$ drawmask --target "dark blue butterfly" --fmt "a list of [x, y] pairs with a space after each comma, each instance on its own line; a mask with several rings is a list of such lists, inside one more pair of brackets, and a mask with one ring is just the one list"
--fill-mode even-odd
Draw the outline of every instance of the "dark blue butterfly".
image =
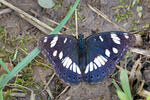
[[56, 73], [60, 78], [61, 79], [67, 83], [72, 84], [78, 84], [82, 81], [84, 81], [88, 83], [96, 83], [100, 82], [105, 78], [112, 74], [114, 71], [116, 67], [115, 68], [115, 63], [119, 62], [123, 57], [126, 53], [129, 47], [130, 47], [134, 44], [135, 40], [135, 36], [131, 34], [123, 32], [116, 31], [114, 32], [103, 32], [98, 34], [92, 35], [84, 39], [83, 35], [79, 35], [78, 39], [68, 35], [48, 35], [40, 39], [39, 43], [38, 41], [38, 46], [39, 48], [46, 57], [51, 64], [55, 66], [54, 67]]

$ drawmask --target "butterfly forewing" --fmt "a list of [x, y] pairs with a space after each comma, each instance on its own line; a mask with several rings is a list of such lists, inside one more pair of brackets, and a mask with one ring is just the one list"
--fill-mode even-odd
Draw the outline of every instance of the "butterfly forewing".
[[49, 35], [40, 39], [39, 43], [38, 41], [38, 46], [42, 52], [48, 60], [50, 63], [54, 65], [54, 68], [56, 73], [60, 78], [61, 79], [67, 83], [72, 84], [79, 84], [82, 79], [81, 72], [78, 63], [77, 43], [77, 40], [71, 36], [65, 35]]

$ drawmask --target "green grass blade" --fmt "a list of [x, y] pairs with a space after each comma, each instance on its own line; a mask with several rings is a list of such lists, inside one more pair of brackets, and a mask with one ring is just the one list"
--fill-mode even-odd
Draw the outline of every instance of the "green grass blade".
[[20, 71], [32, 61], [40, 52], [41, 51], [37, 48], [35, 48], [32, 52], [27, 55], [29, 56], [27, 56], [18, 64], [17, 64], [13, 70], [0, 82], [0, 88], [1, 88], [12, 78]]
[[127, 95], [128, 99], [128, 100], [132, 100], [131, 92], [128, 79], [128, 76], [127, 72], [128, 74], [127, 70], [122, 70], [120, 74], [120, 77], [122, 88], [125, 94]]
[[1, 90], [0, 88], [0, 100], [3, 100], [2, 88]]
[[67, 15], [60, 23], [55, 29], [52, 33], [51, 31], [51, 34], [57, 34], [62, 28], [72, 15], [80, 1], [81, 0], [76, 0], [75, 4], [74, 5], [70, 11], [69, 11]]
[[117, 90], [117, 94], [120, 100], [129, 100], [125, 93], [121, 91]]
[[117, 90], [122, 91], [121, 89], [114, 79], [112, 80], [114, 81], [112, 81]]
[[[0, 88], [1, 88], [5, 85], [6, 85], [8, 81], [12, 78], [26, 66], [40, 53], [40, 50], [36, 47], [32, 52], [28, 54], [29, 55], [25, 57], [20, 63], [16, 65], [14, 69], [1, 81], [0, 82]], [[73, 13], [79, 3], [80, 0], [76, 0], [76, 1], [73, 7], [69, 12], [67, 15], [55, 29], [52, 33], [52, 34], [56, 34], [60, 31], [64, 24], [66, 24], [66, 23], [69, 19]]]
[[10, 72], [6, 65], [5, 64], [2, 60], [3, 59], [0, 59], [0, 63], [1, 65], [4, 69], [5, 70], [9, 73]]

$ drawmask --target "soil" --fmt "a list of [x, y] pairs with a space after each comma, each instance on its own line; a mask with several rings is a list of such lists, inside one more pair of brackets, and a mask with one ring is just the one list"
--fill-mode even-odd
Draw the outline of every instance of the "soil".
[[[21, 47], [28, 53], [33, 50], [36, 46], [37, 41], [45, 35], [38, 29], [25, 20], [20, 17], [17, 12], [13, 11], [9, 13], [0, 15], [0, 26], [5, 28], [7, 33], [6, 37], [10, 39], [17, 38], [17, 39], [13, 41], [5, 40], [0, 40], [0, 48], [6, 47], [5, 48], [5, 52], [0, 53], [0, 58], [4, 59], [3, 61], [7, 63], [11, 61], [14, 67], [22, 58], [26, 56], [24, 52], [19, 49], [18, 58], [12, 61], [14, 53], [17, 47]], [[80, 4], [78, 7], [78, 15], [83, 19], [78, 21], [78, 32], [83, 33], [86, 37], [93, 34], [106, 31], [118, 31], [119, 29], [98, 15], [89, 8], [87, 4], [89, 4], [105, 13], [110, 19], [115, 22], [115, 16], [116, 14], [114, 8], [122, 4], [117, 0], [87, 0], [81, 0]], [[64, 100], [67, 98], [70, 100], [119, 100], [116, 93], [114, 85], [112, 83], [112, 78], [108, 78], [96, 85], [90, 85], [83, 82], [79, 85], [75, 86], [72, 86], [66, 91], [61, 95], [57, 97], [67, 86], [65, 83], [61, 82], [57, 76], [55, 76], [49, 85], [51, 92], [55, 99]], [[52, 23], [50, 23], [46, 20], [44, 18], [50, 19], [59, 23], [66, 15], [70, 6], [73, 5], [75, 0], [62, 0], [61, 6], [55, 9], [54, 8], [48, 9], [44, 9], [39, 6], [36, 0], [7, 0], [8, 2], [40, 20], [55, 29], [56, 25]], [[40, 64], [31, 64], [27, 67], [32, 69], [32, 76], [34, 80], [33, 83], [38, 87], [36, 88], [31, 85], [27, 85], [27, 87], [35, 91], [36, 96], [36, 100], [50, 100], [47, 91], [42, 91], [45, 85], [42, 84], [42, 82], [46, 84], [53, 74], [53, 68], [41, 67]], [[141, 65], [142, 79], [145, 80], [144, 87], [145, 90], [150, 91], [150, 65], [148, 56], [144, 56], [134, 53], [130, 57], [135, 60], [127, 62], [127, 70], [131, 70], [133, 66], [137, 59], [141, 58]], [[148, 0], [142, 0], [141, 4], [143, 8], [142, 14], [143, 14], [142, 18], [135, 17], [135, 20], [139, 20], [141, 22], [137, 26], [137, 31], [143, 31], [142, 26], [146, 24], [150, 24], [150, 9]], [[150, 47], [149, 35], [150, 31], [148, 27], [144, 32], [144, 34], [139, 34], [142, 38], [143, 43], [141, 46], [137, 46], [138, 48], [142, 48], [149, 51]], [[73, 30], [68, 30], [64, 28], [61, 31], [61, 33], [70, 35], [75, 34], [75, 25], [74, 14], [71, 19], [66, 23], [68, 24], [64, 25]], [[30, 100], [31, 92], [27, 90], [26, 94], [22, 97], [18, 96], [12, 96], [11, 98], [7, 98], [7, 100]], [[129, 31], [132, 31], [131, 27], [134, 25], [128, 20], [126, 20], [127, 24], [124, 28]], [[25, 73], [27, 68], [20, 72], [18, 77], [22, 77]], [[134, 12], [134, 16], [137, 16], [136, 8], [132, 8], [132, 12]], [[13, 53], [6, 57], [5, 53], [7, 53], [6, 51], [12, 51]], [[4, 4], [0, 7], [0, 11], [7, 8]], [[4, 90], [5, 93], [8, 90], [14, 88], [6, 87]], [[125, 63], [125, 59], [119, 63], [120, 66]], [[123, 27], [124, 22], [116, 23]], [[9, 82], [12, 84], [14, 83], [16, 79], [11, 79], [13, 80]], [[143, 98], [136, 94], [135, 94], [135, 98]], [[45, 64], [49, 66], [46, 60], [42, 60]], [[57, 5], [59, 2], [59, 0], [54, 1]], [[35, 58], [40, 62], [39, 57]], [[118, 75], [115, 78], [119, 81]], [[44, 58], [40, 53], [40, 57]], [[36, 14], [32, 12], [36, 12]], [[23, 45], [22, 43], [23, 40]]]

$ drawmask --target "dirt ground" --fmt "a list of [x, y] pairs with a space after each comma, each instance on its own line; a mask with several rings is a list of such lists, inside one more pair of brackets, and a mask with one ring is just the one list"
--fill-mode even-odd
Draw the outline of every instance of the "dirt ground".
[[[14, 82], [29, 88], [33, 90], [36, 95], [36, 100], [52, 100], [47, 98], [51, 97], [50, 96], [60, 100], [119, 100], [116, 94], [115, 88], [112, 82], [112, 77], [106, 79], [102, 82], [96, 85], [90, 85], [85, 83], [81, 83], [80, 85], [68, 87], [65, 83], [61, 82], [57, 76], [54, 77], [48, 87], [51, 92], [42, 91], [45, 85], [52, 76], [54, 72], [52, 66], [51, 67], [40, 53], [40, 57], [36, 57], [38, 64], [35, 60], [30, 64], [21, 72], [14, 78], [8, 83], [13, 84]], [[141, 1], [140, 5], [143, 7], [142, 16], [141, 18], [138, 17], [136, 11], [136, 5], [130, 10], [134, 14], [128, 19], [124, 20], [118, 23], [115, 21], [116, 15], [116, 10], [119, 5], [123, 5], [117, 0], [81, 0], [80, 4], [78, 7], [78, 32], [83, 33], [86, 37], [93, 34], [100, 32], [109, 31], [115, 31], [120, 30], [98, 15], [89, 8], [87, 4], [89, 4], [94, 7], [100, 10], [120, 26], [124, 27], [128, 31], [139, 32], [140, 37], [142, 37], [142, 46], [141, 44], [135, 47], [150, 50], [150, 32], [149, 27], [143, 29], [143, 25], [150, 24], [150, 1], [146, 0]], [[8, 65], [12, 64], [14, 67], [23, 58], [31, 51], [37, 46], [37, 41], [46, 34], [42, 32], [37, 28], [24, 19], [20, 17], [18, 13], [13, 10], [7, 13], [0, 14], [0, 27], [4, 27], [6, 34], [4, 35], [4, 39], [0, 38], [0, 58], [2, 58], [4, 62], [8, 63]], [[50, 26], [55, 28], [57, 25], [48, 21], [50, 19], [59, 23], [66, 15], [69, 10], [71, 5], [73, 5], [75, 0], [54, 0], [55, 4], [60, 4], [59, 6], [51, 9], [43, 9], [37, 4], [37, 0], [7, 0], [8, 2], [31, 15], [36, 18]], [[144, 56], [136, 53], [132, 53], [132, 55], [129, 55], [130, 60], [123, 59], [119, 64], [122, 67], [125, 63], [128, 70], [131, 71], [132, 68], [136, 61], [140, 58], [141, 69], [140, 71], [142, 75], [141, 80], [145, 80], [143, 88], [148, 91], [150, 91], [150, 64], [149, 60], [150, 60], [149, 56]], [[30, 100], [31, 92], [28, 90], [23, 90], [20, 92], [25, 94], [21, 96], [19, 90], [14, 91], [16, 94], [12, 96], [12, 94], [15, 88], [7, 86], [4, 90], [6, 97], [5, 95], [6, 100]], [[70, 29], [62, 28], [61, 33], [70, 35], [75, 34], [75, 19], [74, 14], [71, 19], [67, 22], [66, 26]], [[137, 94], [136, 93], [133, 88], [133, 94], [136, 99], [144, 98]], [[4, 5], [0, 6], [0, 12], [3, 10], [9, 8]], [[135, 22], [130, 21], [134, 16], [134, 20], [138, 20], [140, 22], [137, 24], [133, 23]], [[13, 60], [14, 54], [17, 49], [18, 51], [17, 58]], [[114, 78], [119, 81], [119, 75], [117, 74]], [[136, 24], [136, 31], [132, 28]], [[123, 26], [124, 22], [128, 25]], [[7, 93], [10, 89], [11, 93]], [[0, 33], [1, 37], [4, 34]], [[0, 71], [0, 76], [3, 71]], [[67, 90], [63, 92], [66, 88]], [[115, 71], [118, 72], [118, 70]]]

